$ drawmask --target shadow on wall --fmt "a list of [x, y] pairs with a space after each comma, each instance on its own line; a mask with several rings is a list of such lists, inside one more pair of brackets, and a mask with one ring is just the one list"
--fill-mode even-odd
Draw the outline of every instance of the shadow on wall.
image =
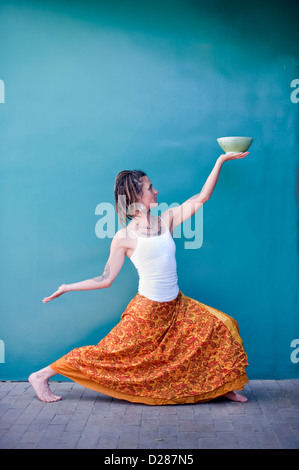
[[188, 0], [183, 2], [179, 0], [153, 0], [149, 2], [137, 0], [126, 2], [122, 0], [100, 0], [96, 2], [89, 0], [76, 0], [71, 3], [64, 1], [55, 0], [50, 2], [43, 2], [43, 9], [58, 9], [61, 13], [95, 25], [110, 26], [116, 30], [120, 28], [127, 29], [134, 33], [152, 34], [156, 37], [166, 37], [172, 34], [172, 39], [179, 38], [184, 42], [184, 37], [193, 37], [207, 44], [222, 42], [234, 43], [245, 48], [244, 52], [245, 60], [251, 60], [246, 53], [247, 47], [252, 49], [254, 60], [259, 57], [270, 60], [280, 55], [297, 56], [298, 52], [298, 24], [299, 6], [298, 2], [284, 2], [280, 0], [250, 0], [250, 2], [241, 2], [237, 0]]

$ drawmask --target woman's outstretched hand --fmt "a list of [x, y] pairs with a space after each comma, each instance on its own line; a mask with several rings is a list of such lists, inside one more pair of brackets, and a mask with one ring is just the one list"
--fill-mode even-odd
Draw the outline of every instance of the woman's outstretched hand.
[[248, 152], [242, 152], [238, 153], [234, 153], [224, 154], [220, 155], [220, 159], [224, 162], [230, 160], [237, 159], [241, 159], [245, 157], [250, 153]]
[[49, 297], [45, 297], [42, 301], [44, 303], [46, 303], [56, 298], [57, 298], [66, 292], [68, 292], [67, 286], [68, 285], [64, 284], [60, 286], [56, 292], [55, 292], [50, 296]]

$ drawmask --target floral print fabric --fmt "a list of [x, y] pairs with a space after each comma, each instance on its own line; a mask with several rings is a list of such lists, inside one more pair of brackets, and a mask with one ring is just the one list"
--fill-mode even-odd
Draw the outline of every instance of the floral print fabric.
[[240, 390], [248, 381], [245, 369], [248, 364], [242, 341], [239, 335], [237, 322], [229, 316], [186, 296], [181, 291], [175, 300], [168, 302], [160, 302], [152, 301], [139, 294], [133, 298], [122, 315], [119, 323], [96, 345], [86, 346], [75, 349], [51, 365], [54, 370], [73, 379], [85, 386], [115, 397], [152, 404], [183, 403], [206, 401], [232, 390]]

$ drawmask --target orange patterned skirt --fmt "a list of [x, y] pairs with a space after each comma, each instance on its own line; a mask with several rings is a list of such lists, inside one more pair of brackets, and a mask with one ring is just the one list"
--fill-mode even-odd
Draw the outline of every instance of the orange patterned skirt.
[[152, 301], [138, 293], [131, 301], [122, 315], [119, 323], [97, 345], [78, 347], [50, 365], [52, 369], [86, 387], [116, 398], [153, 405], [193, 403], [209, 401], [230, 391], [243, 389], [244, 385], [249, 382], [245, 369], [248, 364], [242, 341], [239, 335], [238, 324], [233, 318], [222, 312], [190, 298], [179, 292], [178, 298], [169, 302], [160, 302]]

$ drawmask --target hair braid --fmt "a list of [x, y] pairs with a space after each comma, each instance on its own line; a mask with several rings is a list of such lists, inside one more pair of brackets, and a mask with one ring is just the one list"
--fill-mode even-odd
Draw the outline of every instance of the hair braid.
[[127, 220], [131, 220], [135, 215], [129, 212], [128, 213], [128, 208], [139, 201], [140, 196], [142, 193], [142, 178], [147, 175], [143, 171], [139, 170], [124, 170], [117, 174], [115, 181], [114, 191], [116, 210], [119, 216], [120, 220], [123, 225], [126, 225]]

